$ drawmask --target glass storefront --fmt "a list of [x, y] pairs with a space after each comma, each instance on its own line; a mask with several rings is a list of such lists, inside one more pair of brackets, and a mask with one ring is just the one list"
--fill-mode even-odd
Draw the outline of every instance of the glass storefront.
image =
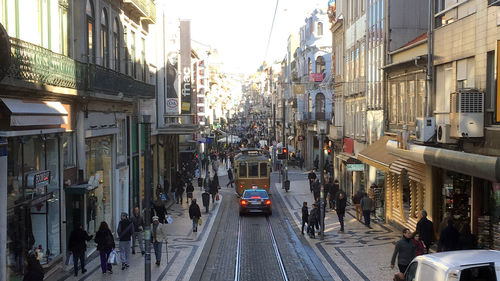
[[446, 213], [452, 215], [455, 221], [457, 229], [460, 229], [463, 224], [471, 223], [471, 195], [472, 177], [455, 172], [447, 171], [444, 177], [442, 192], [442, 213], [444, 218]]
[[[112, 136], [99, 137], [86, 139], [85, 145], [86, 147], [86, 177], [89, 182], [89, 185], [93, 185], [93, 189], [86, 192], [85, 197], [86, 212], [85, 217], [86, 218], [84, 227], [90, 235], [95, 235], [101, 222], [105, 221], [112, 226], [112, 204], [111, 200], [112, 180], [112, 152], [113, 146], [112, 142], [113, 138]], [[86, 244], [91, 248], [95, 247], [93, 240]]]
[[59, 164], [59, 140], [56, 136], [42, 135], [13, 138], [8, 139], [8, 197], [7, 201], [8, 207], [7, 222], [8, 280], [22, 280], [24, 260], [28, 252], [35, 252], [42, 265], [47, 265], [56, 259], [61, 253], [60, 228], [60, 199]]

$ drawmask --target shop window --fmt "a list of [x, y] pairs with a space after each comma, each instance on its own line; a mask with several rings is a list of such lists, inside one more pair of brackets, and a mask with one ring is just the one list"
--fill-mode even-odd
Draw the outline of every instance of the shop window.
[[410, 181], [406, 170], [402, 170], [400, 177], [401, 177], [402, 196], [403, 202], [402, 200], [403, 206], [404, 216], [407, 220], [410, 216], [410, 200], [411, 196]]
[[393, 83], [391, 83], [390, 102], [390, 122], [394, 124], [397, 122], [397, 84]]
[[74, 142], [73, 135], [70, 133], [63, 135], [62, 140], [63, 160], [63, 164], [65, 169], [68, 168], [73, 167], [77, 164], [75, 163], [74, 150]]

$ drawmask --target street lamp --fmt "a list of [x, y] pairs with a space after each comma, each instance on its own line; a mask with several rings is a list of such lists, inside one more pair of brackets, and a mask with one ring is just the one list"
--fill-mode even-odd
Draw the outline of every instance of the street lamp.
[[325, 211], [325, 202], [324, 179], [324, 152], [322, 146], [324, 141], [324, 137], [327, 131], [328, 127], [328, 120], [317, 120], [317, 129], [319, 132], [320, 137], [319, 144], [319, 157], [320, 179], [320, 217], [321, 229], [320, 240], [324, 240], [324, 233], [325, 227], [324, 223]]
[[144, 171], [144, 176], [145, 184], [144, 191], [145, 225], [144, 233], [145, 247], [145, 281], [151, 281], [151, 231], [150, 227], [151, 223], [151, 210], [152, 188], [152, 179], [151, 175], [152, 171], [152, 166], [151, 143], [151, 115], [143, 115], [143, 122], [142, 122], [145, 127], [145, 141], [144, 164], [145, 164]]

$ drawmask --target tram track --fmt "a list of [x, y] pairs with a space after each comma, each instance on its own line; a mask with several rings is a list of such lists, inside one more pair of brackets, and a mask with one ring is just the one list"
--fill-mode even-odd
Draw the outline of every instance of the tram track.
[[[244, 235], [244, 224], [250, 223], [249, 218], [244, 217], [240, 217], [238, 221], [238, 236], [237, 243], [236, 258], [234, 278], [235, 281], [247, 281], [246, 275], [242, 273], [245, 270], [241, 267], [246, 265], [244, 260], [243, 262], [245, 249], [243, 249], [244, 245], [243, 237]], [[272, 252], [276, 260], [276, 266], [279, 270], [281, 277], [282, 281], [289, 281], [288, 276], [280, 253], [272, 227], [271, 222], [268, 216], [266, 216], [266, 225], [260, 225], [259, 229], [266, 227], [269, 241], [261, 241], [260, 246], [272, 244]], [[264, 262], [269, 265], [269, 259], [267, 262], [260, 260], [249, 261], [252, 262]], [[253, 250], [258, 252], [264, 249], [255, 248]], [[253, 224], [248, 227], [254, 227], [260, 224]]]

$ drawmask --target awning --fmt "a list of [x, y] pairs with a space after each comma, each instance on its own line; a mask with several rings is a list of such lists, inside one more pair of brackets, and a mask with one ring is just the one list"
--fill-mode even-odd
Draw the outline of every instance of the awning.
[[10, 126], [14, 127], [29, 126], [49, 126], [67, 124], [68, 120], [68, 113], [64, 107], [60, 102], [25, 100], [5, 98], [0, 98], [0, 99], [10, 112]]
[[387, 152], [386, 145], [387, 141], [393, 139], [388, 136], [382, 136], [381, 138], [360, 152], [358, 154], [358, 159], [365, 163], [378, 169], [384, 171], [388, 171], [391, 164], [399, 158]]
[[419, 163], [411, 160], [399, 158], [393, 162], [390, 166], [390, 172], [395, 173], [399, 175], [406, 171], [408, 178], [417, 182], [421, 183], [425, 183], [425, 164]]

